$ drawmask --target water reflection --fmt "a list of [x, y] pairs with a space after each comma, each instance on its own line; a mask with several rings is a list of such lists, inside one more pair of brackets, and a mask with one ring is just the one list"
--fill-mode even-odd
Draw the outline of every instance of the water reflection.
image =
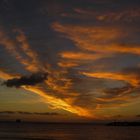
[[139, 136], [140, 128], [140, 127], [125, 127], [103, 126], [98, 126], [87, 124], [45, 124], [23, 123], [19, 124], [11, 123], [0, 123], [0, 140], [140, 140], [140, 134]]

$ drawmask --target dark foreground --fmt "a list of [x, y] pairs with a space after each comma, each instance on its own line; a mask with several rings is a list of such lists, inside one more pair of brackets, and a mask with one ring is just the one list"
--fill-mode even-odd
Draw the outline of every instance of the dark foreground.
[[140, 127], [130, 126], [125, 127], [117, 126], [107, 126], [88, 124], [57, 124], [29, 123], [0, 123], [0, 140], [140, 140]]

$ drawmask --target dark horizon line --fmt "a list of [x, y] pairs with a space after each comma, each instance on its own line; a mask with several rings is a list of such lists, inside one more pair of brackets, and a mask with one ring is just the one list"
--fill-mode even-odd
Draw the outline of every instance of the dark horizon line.
[[122, 125], [128, 123], [126, 124], [138, 123], [140, 127], [140, 120], [128, 121], [124, 120], [120, 121], [102, 121], [88, 122], [67, 122], [69, 121], [65, 122], [61, 122], [49, 121], [51, 122], [43, 121], [27, 121], [18, 119], [16, 120], [0, 120], [0, 123], [32, 123], [36, 124], [34, 123], [39, 124], [37, 123], [43, 124], [41, 123], [46, 124], [85, 124], [98, 125], [102, 124], [106, 125], [110, 124], [108, 125], [112, 124], [110, 125], [117, 124]]

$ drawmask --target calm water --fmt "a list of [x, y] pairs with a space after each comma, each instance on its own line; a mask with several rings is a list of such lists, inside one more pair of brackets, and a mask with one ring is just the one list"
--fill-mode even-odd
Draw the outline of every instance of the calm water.
[[140, 140], [140, 127], [119, 127], [109, 126], [97, 126], [86, 124], [44, 124], [22, 123], [18, 124], [14, 123], [0, 123], [0, 140]]

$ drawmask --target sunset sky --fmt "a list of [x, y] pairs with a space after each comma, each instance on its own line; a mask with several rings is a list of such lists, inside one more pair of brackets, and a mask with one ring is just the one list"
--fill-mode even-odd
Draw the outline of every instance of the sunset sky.
[[79, 122], [101, 120], [123, 119], [140, 120], [140, 0], [1, 0], [0, 3], [0, 120], [13, 120], [19, 118], [24, 120], [43, 121], [64, 121]]

